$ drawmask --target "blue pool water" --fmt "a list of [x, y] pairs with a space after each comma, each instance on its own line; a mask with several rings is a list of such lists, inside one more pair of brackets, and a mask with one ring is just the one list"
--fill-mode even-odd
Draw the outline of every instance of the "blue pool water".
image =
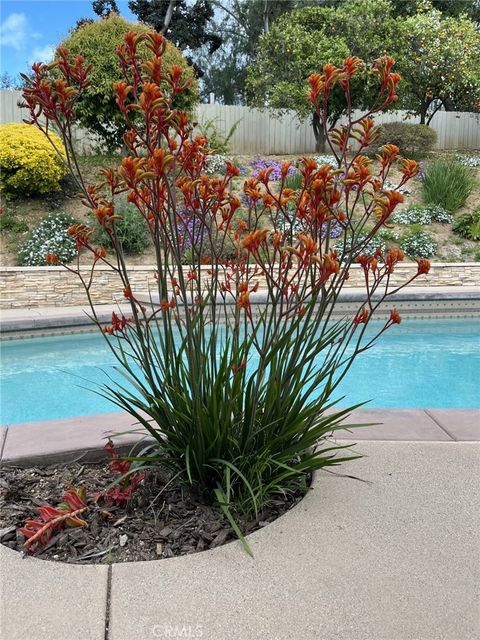
[[[342, 383], [339, 395], [345, 395], [344, 406], [368, 400], [371, 407], [436, 408], [467, 408], [480, 406], [480, 323], [475, 319], [450, 320], [411, 320], [391, 329], [381, 338], [372, 350], [360, 355]], [[81, 386], [92, 386], [84, 381], [107, 382], [106, 373], [111, 373], [115, 361], [100, 334], [86, 334], [1, 342], [1, 423], [6, 424], [37, 421], [116, 411], [116, 406]]]

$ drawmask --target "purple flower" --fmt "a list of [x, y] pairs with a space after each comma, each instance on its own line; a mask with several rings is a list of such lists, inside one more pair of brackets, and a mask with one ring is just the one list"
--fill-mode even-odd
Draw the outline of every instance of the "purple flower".
[[[256, 157], [251, 163], [253, 169], [252, 174], [253, 177], [258, 177], [259, 172], [264, 169], [272, 168], [273, 169], [270, 175], [270, 180], [275, 181], [279, 181], [281, 178], [281, 167], [282, 163], [280, 161], [270, 160], [265, 159], [260, 157]], [[294, 166], [290, 166], [288, 170], [287, 175], [292, 175], [298, 171]]]
[[182, 212], [178, 214], [179, 221], [177, 223], [177, 232], [182, 238], [182, 249], [187, 250], [191, 248], [192, 246], [197, 244], [200, 239], [201, 224], [200, 221], [193, 216], [185, 212]]

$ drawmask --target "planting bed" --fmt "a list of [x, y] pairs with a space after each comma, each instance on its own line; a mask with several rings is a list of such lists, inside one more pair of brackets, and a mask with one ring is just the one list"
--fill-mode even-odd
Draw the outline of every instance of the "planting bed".
[[[198, 495], [166, 485], [160, 476], [151, 476], [137, 491], [127, 507], [106, 505], [101, 501], [84, 516], [89, 527], [67, 527], [55, 533], [47, 544], [34, 552], [35, 558], [85, 564], [155, 560], [183, 555], [217, 547], [237, 537], [218, 507], [207, 505]], [[25, 538], [18, 528], [23, 526], [26, 519], [37, 519], [38, 507], [47, 504], [56, 507], [71, 482], [77, 487], [84, 486], [89, 494], [107, 489], [112, 483], [112, 473], [106, 464], [76, 464], [23, 468], [11, 467], [3, 470], [0, 482], [0, 540], [6, 547], [23, 552]], [[304, 492], [297, 489], [272, 501], [257, 519], [242, 523], [242, 531], [247, 534], [265, 526], [283, 514], [302, 499]]]

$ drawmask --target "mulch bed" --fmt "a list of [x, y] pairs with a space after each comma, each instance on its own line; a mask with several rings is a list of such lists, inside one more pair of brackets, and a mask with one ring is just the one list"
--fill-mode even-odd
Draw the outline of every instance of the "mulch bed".
[[[217, 547], [236, 538], [235, 534], [224, 516], [218, 508], [206, 504], [191, 492], [165, 485], [160, 478], [150, 475], [139, 489], [128, 507], [104, 507], [112, 514], [109, 518], [99, 509], [90, 510], [86, 518], [89, 528], [68, 527], [54, 534], [46, 546], [35, 551], [34, 556], [43, 559], [83, 564], [155, 560], [193, 553]], [[12, 549], [23, 552], [25, 537], [18, 529], [28, 519], [35, 519], [38, 514], [35, 507], [46, 504], [57, 506], [68, 485], [85, 486], [88, 492], [101, 491], [111, 485], [113, 478], [107, 464], [87, 464], [76, 463], [42, 468], [3, 468], [0, 480], [0, 542]], [[248, 534], [270, 523], [300, 501], [305, 493], [297, 490], [287, 496], [274, 499], [257, 520], [243, 524], [243, 531]]]

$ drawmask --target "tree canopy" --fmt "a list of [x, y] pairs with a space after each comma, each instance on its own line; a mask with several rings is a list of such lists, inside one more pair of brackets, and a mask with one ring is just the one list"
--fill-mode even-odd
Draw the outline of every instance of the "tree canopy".
[[[125, 128], [124, 119], [116, 104], [112, 87], [113, 83], [123, 78], [120, 63], [115, 51], [117, 46], [121, 44], [126, 33], [132, 30], [139, 33], [150, 31], [149, 26], [128, 22], [115, 13], [111, 13], [108, 17], [84, 24], [72, 32], [61, 44], [73, 54], [83, 56], [87, 64], [92, 64], [91, 84], [79, 104], [77, 111], [80, 124], [98, 135], [103, 143], [110, 149], [115, 148], [122, 144], [122, 138]], [[182, 68], [186, 78], [190, 78], [192, 83], [189, 89], [178, 97], [177, 107], [191, 109], [198, 99], [198, 89], [193, 70], [176, 47], [168, 42], [163, 59], [166, 66], [178, 65]], [[151, 53], [144, 48], [145, 59], [151, 58]]]
[[[307, 117], [311, 111], [305, 98], [307, 77], [312, 73], [319, 72], [326, 63], [339, 64], [346, 55], [355, 55], [370, 62], [382, 55], [392, 55], [396, 61], [395, 69], [403, 78], [400, 89], [401, 100], [396, 106], [420, 115], [422, 123], [428, 121], [428, 109], [432, 113], [440, 104], [449, 109], [480, 111], [480, 68], [474, 61], [480, 60], [480, 34], [473, 21], [463, 15], [457, 17], [445, 14], [434, 8], [428, 0], [418, 1], [416, 8], [422, 12], [407, 17], [398, 15], [397, 5], [387, 0], [352, 0], [331, 6], [309, 6], [293, 10], [279, 17], [268, 33], [260, 36], [255, 64], [250, 66], [247, 73], [247, 90], [250, 104], [254, 106], [295, 110], [300, 117]], [[354, 107], [361, 108], [371, 101], [372, 81], [365, 73], [352, 85], [352, 99]], [[342, 114], [346, 106], [340, 95], [333, 93], [331, 108], [331, 121], [332, 125]], [[319, 141], [314, 119], [314, 130]]]

